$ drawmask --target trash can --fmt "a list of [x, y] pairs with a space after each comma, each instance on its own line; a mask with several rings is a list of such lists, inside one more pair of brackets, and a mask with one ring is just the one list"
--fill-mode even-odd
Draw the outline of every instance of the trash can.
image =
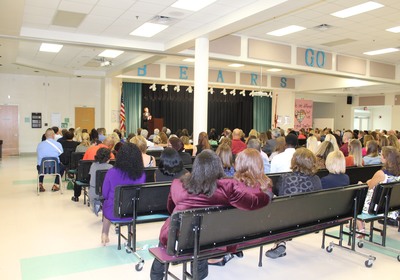
[[0, 158], [2, 158], [2, 148], [3, 140], [0, 140]]

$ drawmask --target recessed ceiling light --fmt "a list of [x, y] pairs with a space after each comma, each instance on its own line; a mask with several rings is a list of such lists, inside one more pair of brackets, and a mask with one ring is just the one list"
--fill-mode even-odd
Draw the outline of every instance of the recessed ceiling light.
[[371, 55], [377, 55], [389, 53], [396, 52], [400, 50], [397, 48], [385, 48], [387, 49], [383, 49], [372, 51], [362, 53], [364, 54], [373, 56]]
[[193, 58], [185, 58], [187, 59], [183, 59], [183, 61], [188, 62], [195, 62], [195, 59]]
[[341, 18], [345, 18], [349, 17], [363, 13], [380, 8], [384, 6], [385, 5], [371, 1], [365, 3], [348, 8], [331, 14], [333, 16]]
[[236, 63], [232, 63], [234, 64], [230, 64], [227, 66], [231, 67], [240, 68], [238, 67], [243, 67], [244, 65], [245, 64]]
[[396, 26], [398, 27], [393, 27], [385, 30], [387, 31], [395, 33], [399, 33], [400, 31], [400, 26]]
[[63, 45], [57, 44], [42, 43], [40, 47], [40, 51], [44, 52], [48, 52], [57, 53], [62, 49]]
[[114, 50], [108, 49], [104, 51], [97, 56], [111, 58], [115, 58], [122, 54], [125, 51]]
[[267, 33], [267, 35], [278, 36], [282, 36], [297, 32], [301, 31], [307, 28], [295, 25], [290, 25], [292, 26], [287, 26], [287, 27], [272, 31]]
[[278, 72], [282, 71], [282, 69], [274, 68], [270, 68], [272, 69], [268, 69], [267, 71], [272, 72]]
[[148, 23], [145, 23], [129, 34], [135, 36], [147, 37], [151, 37], [162, 31], [168, 27], [168, 25], [167, 25], [152, 23], [146, 22]]
[[200, 0], [202, 1], [196, 0], [179, 0], [170, 6], [172, 7], [181, 9], [185, 10], [194, 11], [198, 11], [211, 4], [217, 0]]

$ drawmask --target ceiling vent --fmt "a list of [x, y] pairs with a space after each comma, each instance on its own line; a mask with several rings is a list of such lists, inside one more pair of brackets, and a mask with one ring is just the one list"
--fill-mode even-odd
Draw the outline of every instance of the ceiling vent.
[[320, 24], [322, 25], [315, 26], [314, 29], [321, 31], [325, 31], [331, 28], [332, 28], [332, 26], [327, 24]]
[[166, 16], [157, 15], [149, 22], [153, 23], [165, 25], [169, 25], [169, 26], [174, 23], [177, 22], [177, 19]]

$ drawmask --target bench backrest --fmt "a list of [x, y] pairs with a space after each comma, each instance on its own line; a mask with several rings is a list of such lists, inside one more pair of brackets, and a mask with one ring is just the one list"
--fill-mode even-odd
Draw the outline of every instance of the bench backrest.
[[[143, 169], [146, 175], [146, 183], [148, 183], [155, 182], [154, 177], [154, 175], [158, 167], [147, 167]], [[190, 173], [192, 169], [192, 164], [188, 165], [184, 165], [183, 168], [188, 170]]]
[[[360, 181], [365, 183], [367, 180], [371, 179], [375, 172], [382, 169], [382, 165], [368, 165], [366, 166], [360, 167], [354, 166], [350, 167], [346, 167], [346, 173], [349, 177], [350, 181], [350, 185], [355, 184], [356, 184]], [[283, 174], [287, 173], [288, 172], [285, 172], [281, 173], [271, 173], [266, 175], [272, 180], [275, 194], [278, 194], [276, 187], [279, 177]], [[321, 178], [328, 175], [329, 171], [326, 169], [319, 169], [316, 175], [320, 177]]]
[[95, 191], [96, 195], [102, 195], [102, 188], [105, 176], [106, 176], [108, 170], [98, 170], [96, 171], [95, 186]]
[[349, 176], [350, 180], [350, 184], [356, 184], [360, 181], [365, 183], [368, 180], [372, 178], [375, 173], [377, 171], [382, 169], [382, 165], [365, 165], [367, 166], [359, 167], [354, 166], [348, 167], [346, 167], [346, 174]]
[[80, 160], [82, 160], [85, 153], [83, 152], [72, 152], [71, 155], [70, 164], [69, 168], [74, 170], [77, 169], [78, 165]]
[[63, 152], [59, 157], [61, 162], [67, 169], [71, 169], [71, 161], [72, 153], [75, 152], [76, 147], [72, 148], [73, 147], [69, 148], [63, 148]]
[[90, 168], [94, 160], [80, 160], [78, 165], [77, 180], [78, 181], [82, 183], [86, 183], [89, 184], [90, 180], [90, 173], [89, 175]]
[[[115, 190], [114, 203], [114, 215], [120, 218], [133, 217], [135, 218], [140, 215], [159, 214], [164, 214], [168, 213], [167, 208], [167, 201], [171, 185], [171, 182], [163, 182], [159, 183], [128, 185], [117, 186]], [[133, 202], [135, 202], [135, 209], [134, 211]]]
[[373, 215], [381, 214], [385, 214], [385, 207], [387, 202], [389, 203], [388, 207], [388, 211], [393, 211], [400, 210], [400, 182], [391, 182], [377, 185], [374, 190], [373, 196], [372, 196], [370, 205], [368, 210], [369, 214], [375, 214]]
[[[244, 242], [267, 236], [295, 230], [300, 235], [309, 227], [343, 218], [354, 217], [355, 197], [359, 201], [364, 201], [367, 189], [367, 185], [356, 185], [340, 188], [280, 197], [275, 198], [269, 205], [261, 209], [253, 211], [245, 211], [234, 208], [214, 208], [187, 210], [174, 213], [171, 217], [167, 249], [168, 254], [173, 255], [192, 253], [194, 249], [194, 234], [193, 227], [196, 222], [200, 222], [200, 250], [210, 249]], [[361, 212], [362, 202], [361, 207], [357, 204], [357, 214]]]

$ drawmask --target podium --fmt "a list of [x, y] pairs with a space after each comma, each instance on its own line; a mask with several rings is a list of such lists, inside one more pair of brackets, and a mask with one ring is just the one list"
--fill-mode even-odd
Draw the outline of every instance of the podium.
[[153, 134], [154, 129], [157, 128], [161, 131], [163, 126], [163, 119], [161, 118], [152, 118], [152, 119], [148, 121], [148, 128], [149, 134]]

